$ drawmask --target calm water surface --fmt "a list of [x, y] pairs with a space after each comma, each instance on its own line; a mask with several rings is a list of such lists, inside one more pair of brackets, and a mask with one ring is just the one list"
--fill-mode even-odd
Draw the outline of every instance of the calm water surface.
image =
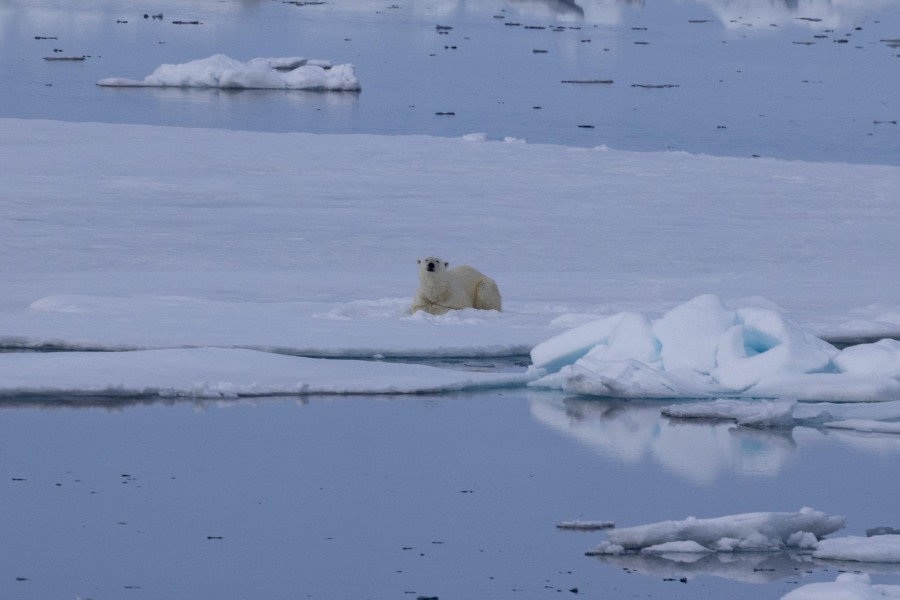
[[[8, 0], [0, 6], [0, 63], [6, 88], [0, 98], [0, 116], [233, 128], [272, 131], [345, 132], [454, 136], [481, 131], [493, 139], [513, 137], [528, 141], [637, 150], [679, 150], [710, 154], [900, 164], [900, 2], [893, 0], [808, 1], [662, 0], [649, 2], [618, 0], [487, 0], [483, 2], [340, 0], [302, 6], [274, 0], [203, 0], [189, 3], [160, 0], [140, 5], [109, 0]], [[95, 81], [110, 75], [141, 79], [161, 64], [186, 62], [220, 52], [242, 60], [263, 56], [303, 56], [355, 64], [363, 93], [113, 89], [95, 87]], [[84, 62], [47, 62], [44, 57], [85, 56]], [[602, 79], [613, 83], [562, 83]], [[199, 21], [200, 25], [175, 25], [175, 21]]]
[[[612, 520], [621, 526], [760, 510], [793, 511], [805, 506], [848, 517], [847, 534], [862, 534], [867, 527], [898, 524], [896, 470], [900, 437], [812, 430], [754, 431], [723, 425], [672, 422], [659, 418], [660, 403], [587, 401], [550, 393], [510, 392], [438, 397], [353, 398], [129, 405], [73, 408], [7, 404], [0, 412], [0, 532], [0, 588], [9, 599], [82, 598], [417, 598], [554, 598], [574, 596], [593, 598], [777, 598], [802, 583], [833, 579], [842, 565], [782, 554], [708, 556], [685, 562], [640, 557], [599, 559], [584, 556], [605, 534], [557, 531], [554, 524], [569, 519]], [[868, 565], [876, 583], [900, 583], [897, 567]]]

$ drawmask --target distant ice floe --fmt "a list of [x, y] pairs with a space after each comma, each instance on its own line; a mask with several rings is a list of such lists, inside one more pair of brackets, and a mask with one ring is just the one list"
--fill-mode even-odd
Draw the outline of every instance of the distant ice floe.
[[[813, 564], [834, 564], [859, 563], [859, 568], [872, 572], [893, 574], [900, 563], [900, 535], [888, 534], [869, 537], [826, 537], [844, 527], [846, 519], [809, 508], [803, 508], [797, 512], [755, 512], [700, 519], [692, 517], [678, 521], [668, 521], [607, 531], [607, 539], [585, 554], [633, 572], [649, 575], [688, 579], [704, 574], [745, 582], [764, 583], [791, 576]], [[872, 585], [869, 575], [840, 576], [836, 582], [803, 585], [785, 596], [785, 600], [825, 600], [831, 598], [846, 600], [868, 600], [876, 598], [900, 598], [900, 586]]]
[[361, 87], [352, 64], [333, 65], [328, 61], [309, 59], [299, 57], [277, 58], [256, 58], [244, 63], [221, 53], [210, 57], [179, 64], [163, 64], [142, 80], [115, 77], [102, 79], [96, 85], [108, 87], [174, 87], [197, 88], [251, 89], [317, 90], [326, 91], [359, 91]]
[[688, 518], [680, 521], [667, 521], [646, 525], [609, 530], [607, 540], [588, 552], [589, 555], [622, 554], [626, 552], [663, 555], [677, 553], [750, 552], [769, 552], [780, 551], [786, 548], [809, 549], [815, 547], [820, 539], [844, 527], [845, 519], [808, 508], [804, 508], [797, 512], [762, 512], [739, 514], [707, 519]]
[[[711, 397], [788, 398], [805, 401], [884, 401], [900, 399], [900, 342], [888, 340], [851, 347], [843, 351], [804, 330], [775, 310], [760, 308], [727, 309], [716, 295], [701, 295], [653, 321], [638, 313], [620, 313], [576, 327], [537, 345], [531, 352], [534, 369], [543, 369], [544, 377], [531, 385], [585, 395], [631, 398], [707, 398]], [[786, 419], [785, 404], [756, 407], [770, 412], [763, 419]]]
[[668, 521], [625, 528], [609, 529], [607, 539], [585, 553], [592, 556], [646, 555], [663, 557], [676, 562], [691, 562], [691, 556], [711, 554], [770, 553], [791, 550], [819, 560], [883, 564], [900, 563], [900, 535], [891, 534], [868, 537], [851, 536], [825, 539], [829, 535], [845, 527], [845, 517], [831, 515], [806, 507], [797, 512], [755, 512], [700, 519], [691, 517], [678, 521]]

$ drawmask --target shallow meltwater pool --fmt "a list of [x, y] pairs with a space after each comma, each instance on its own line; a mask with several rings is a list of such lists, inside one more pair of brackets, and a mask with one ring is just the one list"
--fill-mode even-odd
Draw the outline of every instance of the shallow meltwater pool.
[[637, 555], [589, 557], [584, 554], [607, 538], [604, 531], [567, 531], [555, 526], [562, 521], [612, 521], [620, 528], [661, 521], [762, 511], [797, 511], [804, 507], [846, 517], [846, 528], [835, 535], [865, 535], [866, 528], [900, 525], [894, 501], [900, 436], [796, 427], [789, 430], [750, 429], [723, 422], [674, 421], [659, 415], [665, 402], [594, 400], [522, 389], [461, 394], [210, 401], [157, 401], [101, 399], [74, 407], [10, 400], [0, 410], [0, 491], [5, 505], [0, 517], [0, 578], [5, 597], [23, 599], [55, 597], [378, 598], [544, 598], [563, 597], [775, 599], [805, 583], [834, 580], [841, 570], [864, 570], [875, 583], [900, 583], [900, 569], [894, 566], [821, 561], [802, 553], [738, 553], [673, 557]]

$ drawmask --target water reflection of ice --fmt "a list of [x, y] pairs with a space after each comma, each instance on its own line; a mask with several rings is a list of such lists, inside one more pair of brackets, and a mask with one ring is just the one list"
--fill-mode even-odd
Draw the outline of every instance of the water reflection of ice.
[[785, 551], [774, 553], [735, 553], [663, 555], [640, 554], [600, 555], [593, 557], [603, 563], [640, 574], [667, 579], [693, 579], [700, 575], [709, 575], [738, 582], [757, 584], [770, 583], [789, 576], [796, 576], [799, 569], [807, 569], [813, 566], [813, 559], [808, 555]]
[[760, 30], [765, 31], [771, 25], [780, 25], [790, 23], [808, 26], [815, 29], [835, 28], [847, 25], [847, 21], [883, 7], [896, 4], [896, 0], [774, 0], [770, 2], [760, 2], [756, 0], [696, 0], [697, 2], [708, 6], [725, 27], [733, 29], [764, 25]]
[[560, 399], [556, 396], [535, 394], [531, 399], [531, 413], [541, 423], [575, 438], [599, 453], [625, 463], [633, 464], [649, 458], [660, 464], [668, 471], [693, 482], [707, 484], [714, 482], [721, 474], [732, 472], [748, 477], [775, 477], [794, 451], [795, 443], [789, 431], [752, 430], [721, 423], [694, 423], [672, 422], [660, 417], [661, 403], [652, 401], [590, 400], [578, 398]]
[[[701, 575], [708, 575], [742, 583], [755, 584], [764, 584], [820, 569], [859, 571], [860, 564], [815, 559], [807, 553], [792, 551], [781, 552], [694, 554], [673, 554], [663, 555], [641, 554], [603, 555], [591, 556], [604, 564], [617, 567], [634, 573], [666, 579], [682, 579], [691, 580]], [[879, 575], [900, 575], [900, 565], [886, 564], [866, 564], [866, 572]]]
[[[282, 101], [298, 107], [339, 106], [352, 106], [358, 102], [358, 94], [324, 94], [318, 91], [292, 90], [240, 90], [208, 88], [156, 87], [139, 88], [139, 93], [150, 94], [157, 100], [165, 102], [175, 101], [197, 105], [211, 105], [226, 111], [233, 105], [253, 105], [265, 101]], [[133, 88], [114, 89], [111, 93], [133, 93]]]

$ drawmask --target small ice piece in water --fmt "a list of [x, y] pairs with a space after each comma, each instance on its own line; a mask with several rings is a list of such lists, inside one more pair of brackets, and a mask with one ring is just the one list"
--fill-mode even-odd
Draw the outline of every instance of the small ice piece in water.
[[900, 530], [896, 529], [892, 527], [884, 526], [872, 528], [866, 530], [867, 537], [870, 537], [882, 535], [900, 535]]
[[596, 521], [574, 520], [562, 521], [556, 525], [557, 528], [563, 530], [588, 531], [594, 531], [614, 528], [615, 526], [614, 522], [608, 521]]
[[585, 552], [586, 555], [590, 556], [613, 555], [619, 555], [625, 553], [625, 548], [620, 545], [614, 544], [608, 541], [603, 541], [594, 548]]
[[696, 554], [702, 554], [713, 553], [716, 551], [701, 545], [694, 541], [688, 541], [668, 542], [647, 547], [641, 549], [641, 553], [646, 554], [653, 554], [657, 555], [681, 553]]

